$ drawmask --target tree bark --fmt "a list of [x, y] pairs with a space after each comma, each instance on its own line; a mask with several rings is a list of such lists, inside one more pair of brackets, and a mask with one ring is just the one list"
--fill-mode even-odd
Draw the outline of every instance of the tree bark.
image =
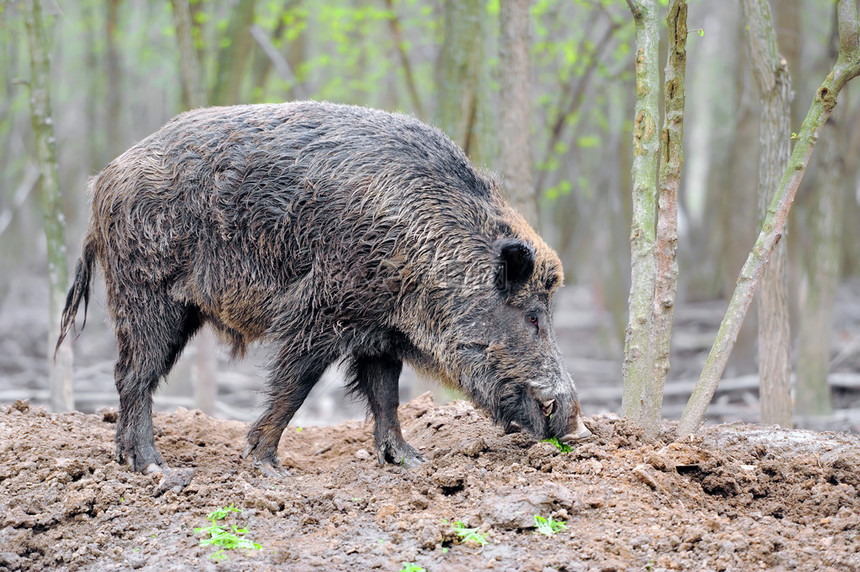
[[672, 326], [678, 275], [677, 254], [678, 232], [678, 196], [683, 158], [683, 126], [685, 99], [685, 78], [687, 23], [687, 0], [672, 0], [666, 20], [669, 33], [668, 61], [665, 70], [664, 101], [665, 114], [661, 140], [661, 155], [658, 188], [658, 206], [655, 249], [656, 263], [655, 289], [652, 301], [651, 339], [654, 373], [644, 395], [643, 425], [647, 433], [653, 435], [658, 432], [661, 416], [664, 384], [670, 369], [670, 354]]
[[737, 286], [697, 385], [685, 408], [678, 426], [678, 439], [686, 438], [700, 427], [707, 408], [721, 377], [741, 324], [751, 303], [756, 287], [774, 247], [781, 237], [790, 208], [820, 132], [836, 103], [836, 98], [845, 84], [860, 73], [860, 31], [855, 0], [838, 0], [837, 6], [839, 39], [839, 53], [837, 61], [818, 89], [797, 137], [797, 141], [757, 240], [740, 274]]
[[634, 16], [637, 51], [635, 63], [637, 97], [634, 112], [633, 135], [633, 161], [632, 172], [633, 190], [631, 236], [631, 286], [628, 300], [629, 314], [628, 325], [625, 332], [625, 356], [622, 369], [624, 381], [622, 400], [622, 413], [641, 423], [643, 419], [648, 386], [652, 379], [653, 368], [650, 333], [651, 303], [654, 292], [656, 264], [654, 252], [657, 192], [657, 176], [660, 140], [657, 134], [659, 83], [658, 57], [659, 41], [656, 0], [640, 0], [630, 5]]
[[120, 0], [107, 0], [106, 37], [106, 51], [107, 79], [106, 102], [108, 142], [108, 153], [112, 155], [121, 151], [121, 125], [122, 91], [120, 68], [120, 58], [117, 46], [117, 29], [119, 13]]
[[470, 157], [479, 166], [490, 167], [493, 161], [493, 147], [489, 133], [491, 123], [487, 99], [489, 92], [489, 72], [485, 45], [487, 34], [485, 3], [479, 0], [446, 0], [444, 11], [444, 40], [437, 64], [437, 81], [438, 87], [436, 117], [436, 124], [453, 139]]
[[[386, 7], [391, 14], [388, 19], [388, 23], [399, 59], [403, 70], [408, 93], [409, 93], [414, 111], [419, 117], [424, 117], [424, 108], [415, 82], [411, 64], [406, 49], [406, 43], [403, 36], [399, 19], [395, 10], [394, 0], [385, 0]], [[504, 6], [505, 2], [501, 4]]]
[[831, 391], [827, 379], [830, 360], [830, 341], [835, 293], [839, 272], [841, 225], [841, 207], [843, 191], [844, 171], [841, 153], [836, 143], [837, 131], [835, 127], [825, 129], [825, 138], [822, 142], [821, 180], [813, 189], [809, 198], [810, 210], [806, 226], [808, 233], [808, 251], [805, 257], [801, 291], [801, 307], [798, 337], [796, 408], [799, 415], [828, 415], [832, 413]]
[[65, 299], [65, 291], [67, 284], [65, 233], [65, 225], [59, 181], [50, 92], [50, 57], [48, 51], [49, 43], [45, 32], [41, 0], [31, 0], [26, 11], [25, 23], [30, 54], [30, 109], [40, 175], [39, 183], [46, 238], [49, 287], [49, 327], [47, 343], [48, 356], [55, 355], [49, 372], [50, 406], [53, 411], [66, 411], [74, 409], [72, 378], [72, 365], [73, 357], [70, 344], [64, 344], [54, 355], [54, 348], [59, 332], [60, 318]]
[[198, 56], [194, 49], [190, 6], [188, 0], [171, 0], [180, 58], [180, 69], [186, 108], [194, 108], [204, 106], [206, 102], [206, 94], [200, 74]]
[[[790, 155], [791, 80], [786, 61], [778, 53], [776, 34], [767, 0], [742, 0], [741, 4], [746, 27], [746, 43], [752, 71], [757, 84], [761, 107], [758, 200], [760, 226], [764, 221], [770, 204]], [[792, 427], [790, 347], [791, 343], [786, 272], [786, 241], [779, 241], [761, 278], [761, 289], [758, 300], [758, 350], [759, 360], [761, 423]]]
[[252, 39], [249, 28], [254, 24], [255, 0], [239, 0], [232, 10], [224, 36], [221, 40], [217, 58], [217, 65], [215, 81], [211, 91], [210, 102], [214, 105], [229, 105], [238, 103], [240, 91], [246, 65], [252, 52]]
[[532, 171], [531, 118], [530, 28], [530, 12], [531, 0], [505, 0], [500, 5], [500, 25], [501, 31], [499, 41], [500, 63], [500, 108], [499, 123], [500, 158], [503, 177], [503, 191], [514, 207], [532, 226], [538, 226], [537, 207]]

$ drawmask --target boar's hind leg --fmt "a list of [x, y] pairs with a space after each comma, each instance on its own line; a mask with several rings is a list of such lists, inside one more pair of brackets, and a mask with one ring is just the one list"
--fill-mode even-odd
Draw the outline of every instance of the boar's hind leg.
[[375, 420], [374, 434], [379, 463], [389, 462], [410, 468], [418, 465], [424, 461], [424, 457], [404, 440], [397, 415], [397, 409], [399, 402], [399, 379], [402, 367], [402, 361], [392, 356], [354, 356], [350, 365], [350, 392], [359, 392], [367, 398], [369, 408]]
[[255, 466], [267, 476], [274, 477], [290, 475], [280, 465], [277, 455], [277, 449], [283, 431], [333, 359], [312, 353], [291, 360], [289, 356], [279, 356], [276, 360], [277, 365], [270, 375], [269, 382], [269, 396], [267, 410], [254, 422], [247, 436], [247, 444], [243, 453], [243, 458], [252, 457]]
[[152, 418], [152, 392], [156, 389], [160, 379], [170, 371], [189, 338], [198, 330], [202, 323], [199, 312], [196, 308], [180, 306], [166, 299], [151, 300], [136, 305], [117, 321], [116, 327], [119, 355], [115, 370], [115, 382], [119, 394], [120, 404], [116, 436], [116, 455], [119, 463], [128, 462], [135, 471], [151, 473], [166, 468], [166, 464], [154, 445]]

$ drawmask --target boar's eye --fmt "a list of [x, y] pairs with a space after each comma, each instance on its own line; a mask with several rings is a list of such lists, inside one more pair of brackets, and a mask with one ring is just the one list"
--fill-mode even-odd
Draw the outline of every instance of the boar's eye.
[[536, 329], [539, 329], [539, 317], [535, 314], [529, 313], [526, 317], [528, 322], [533, 325]]

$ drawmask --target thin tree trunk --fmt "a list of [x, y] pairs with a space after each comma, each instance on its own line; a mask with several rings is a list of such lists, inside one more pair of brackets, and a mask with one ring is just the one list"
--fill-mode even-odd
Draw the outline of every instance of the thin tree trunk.
[[802, 125], [793, 151], [757, 240], [738, 279], [738, 284], [696, 387], [684, 410], [678, 428], [678, 439], [685, 438], [699, 428], [721, 377], [741, 324], [751, 303], [756, 287], [774, 247], [781, 237], [795, 195], [821, 130], [835, 105], [837, 96], [846, 83], [860, 74], [860, 31], [855, 0], [838, 0], [837, 6], [839, 39], [839, 55], [834, 67], [817, 90], [812, 104]]
[[[391, 15], [388, 19], [389, 28], [391, 32], [404, 74], [407, 90], [411, 99], [414, 111], [419, 117], [424, 117], [424, 111], [422, 102], [415, 82], [411, 64], [406, 49], [406, 43], [403, 36], [399, 19], [396, 12], [393, 0], [385, 0], [386, 7]], [[502, 10], [507, 2], [502, 2]]]
[[[36, 143], [36, 154], [40, 172], [39, 182], [46, 237], [49, 287], [49, 327], [47, 343], [48, 356], [54, 355], [54, 348], [59, 332], [60, 317], [65, 299], [65, 290], [67, 283], [65, 238], [65, 226], [59, 182], [49, 85], [50, 69], [49, 43], [44, 28], [43, 13], [40, 0], [30, 0], [25, 22], [30, 53], [30, 100], [32, 124]], [[52, 411], [68, 411], [74, 408], [72, 380], [72, 365], [73, 357], [70, 344], [64, 344], [57, 352], [49, 371], [50, 403]]]
[[801, 290], [802, 294], [798, 337], [796, 411], [803, 415], [828, 415], [832, 413], [831, 392], [827, 379], [830, 359], [830, 344], [835, 293], [839, 272], [841, 225], [841, 207], [843, 191], [844, 172], [841, 152], [836, 142], [837, 132], [836, 126], [825, 129], [825, 137], [822, 143], [821, 180], [813, 189], [809, 199], [810, 211], [806, 226], [809, 234], [809, 247], [805, 259]]
[[120, 0], [107, 0], [106, 39], [106, 49], [107, 79], [106, 94], [107, 130], [108, 136], [107, 147], [110, 155], [120, 152], [122, 95], [119, 54], [117, 47], [117, 29], [119, 13]]
[[214, 413], [217, 394], [217, 363], [218, 353], [216, 336], [210, 327], [205, 326], [197, 333], [195, 341], [195, 356], [191, 374], [194, 396], [195, 407], [209, 415]]
[[215, 82], [212, 88], [210, 102], [215, 105], [230, 105], [238, 102], [242, 81], [244, 77], [244, 70], [252, 51], [252, 37], [250, 33], [250, 27], [254, 24], [255, 0], [240, 0], [233, 8], [218, 52]]
[[683, 126], [685, 98], [685, 79], [687, 24], [687, 0], [672, 0], [666, 20], [669, 33], [668, 61], [665, 70], [664, 98], [665, 114], [661, 139], [661, 155], [658, 188], [658, 206], [655, 249], [656, 263], [655, 289], [652, 302], [651, 347], [654, 353], [653, 364], [654, 370], [653, 377], [644, 393], [643, 426], [648, 434], [658, 433], [662, 408], [663, 388], [670, 369], [670, 354], [672, 326], [678, 275], [677, 254], [678, 230], [678, 196], [683, 155]]
[[438, 87], [436, 117], [436, 124], [462, 147], [475, 163], [483, 167], [491, 166], [493, 158], [492, 144], [489, 136], [490, 120], [487, 98], [489, 93], [489, 72], [485, 45], [487, 34], [485, 3], [480, 0], [445, 0], [444, 39], [437, 66], [437, 81]]
[[634, 17], [637, 52], [635, 61], [637, 97], [634, 113], [632, 178], [633, 184], [631, 243], [631, 287], [628, 301], [629, 317], [625, 335], [625, 357], [622, 370], [624, 381], [622, 400], [622, 412], [640, 423], [643, 419], [648, 386], [652, 379], [653, 368], [650, 333], [651, 305], [654, 292], [656, 265], [654, 249], [656, 227], [657, 177], [660, 141], [657, 135], [659, 80], [658, 58], [659, 38], [656, 0], [629, 1]]
[[204, 106], [206, 102], [206, 94], [200, 74], [198, 57], [193, 45], [191, 12], [188, 0], [171, 0], [177, 37], [180, 59], [181, 78], [183, 86], [183, 94], [186, 100], [184, 103], [186, 108], [194, 108]]
[[503, 190], [514, 207], [532, 226], [537, 226], [537, 206], [532, 174], [531, 115], [530, 30], [530, 12], [531, 0], [508, 0], [502, 2], [500, 8], [500, 24], [501, 30], [499, 42], [500, 62], [500, 107], [499, 126], [500, 158], [503, 177]]
[[[791, 82], [786, 61], [778, 53], [777, 40], [767, 0], [742, 0], [743, 17], [746, 22], [747, 50], [758, 89], [761, 108], [758, 202], [759, 208], [759, 227], [764, 221], [770, 204], [790, 155]], [[790, 347], [791, 343], [786, 272], [786, 242], [779, 241], [763, 274], [758, 302], [758, 341], [761, 417], [763, 423], [791, 427], [792, 421]]]
[[[197, 333], [194, 344], [194, 359], [191, 369], [191, 373], [172, 388], [187, 396], [189, 391], [193, 391], [196, 407], [205, 413], [213, 415], [217, 393], [217, 345], [214, 334], [209, 327], [205, 326]], [[191, 16], [190, 6], [188, 0], [171, 0], [173, 9], [180, 59], [180, 72], [188, 107], [192, 108], [206, 106], [206, 93], [201, 77], [198, 56], [193, 46]]]

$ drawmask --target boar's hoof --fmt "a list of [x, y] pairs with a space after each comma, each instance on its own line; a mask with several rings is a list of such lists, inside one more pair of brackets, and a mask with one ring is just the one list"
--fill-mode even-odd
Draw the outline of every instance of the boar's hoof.
[[388, 443], [377, 447], [379, 465], [383, 465], [387, 462], [407, 468], [415, 468], [426, 460], [421, 454], [405, 441]]
[[161, 472], [168, 467], [156, 449], [152, 446], [122, 446], [117, 444], [115, 451], [117, 462], [121, 465], [126, 464], [133, 470], [145, 474], [149, 474]]
[[290, 473], [282, 467], [276, 455], [270, 454], [261, 454], [254, 446], [249, 443], [245, 448], [242, 454], [242, 458], [246, 458], [250, 456], [252, 459], [252, 465], [262, 473], [266, 477], [276, 478], [289, 477]]
[[254, 467], [255, 467], [262, 472], [264, 476], [272, 478], [282, 478], [291, 476], [289, 472], [281, 466], [277, 459], [271, 460], [259, 460], [255, 459], [253, 463]]

